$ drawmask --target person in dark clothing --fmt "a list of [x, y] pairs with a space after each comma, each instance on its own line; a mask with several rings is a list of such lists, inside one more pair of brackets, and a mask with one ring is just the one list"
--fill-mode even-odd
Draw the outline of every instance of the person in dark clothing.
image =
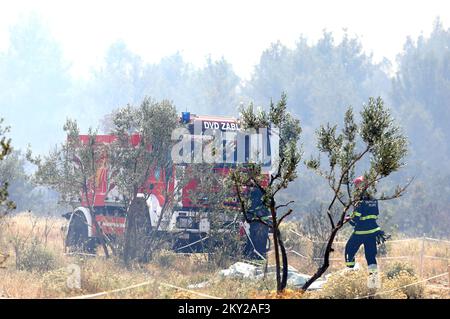
[[247, 237], [247, 241], [245, 246], [244, 253], [247, 258], [254, 259], [261, 259], [266, 256], [267, 250], [267, 242], [269, 230], [269, 227], [258, 221], [257, 218], [260, 218], [264, 220], [268, 221], [269, 211], [264, 204], [262, 200], [263, 194], [259, 188], [255, 187], [250, 190], [251, 206], [247, 214], [247, 220], [254, 220], [249, 224], [250, 228], [248, 232], [246, 232]]
[[[374, 199], [364, 190], [361, 196], [361, 200], [352, 213], [347, 219], [352, 226], [354, 226], [354, 230], [345, 247], [345, 261], [347, 267], [352, 268], [355, 266], [355, 256], [361, 245], [364, 245], [365, 255], [368, 267], [370, 273], [377, 273], [377, 262], [376, 258], [377, 252], [377, 243], [383, 242], [386, 238], [383, 231], [382, 231], [377, 223], [378, 215], [379, 217], [378, 201]], [[354, 185], [357, 187], [364, 187], [364, 177], [360, 176], [354, 180]]]

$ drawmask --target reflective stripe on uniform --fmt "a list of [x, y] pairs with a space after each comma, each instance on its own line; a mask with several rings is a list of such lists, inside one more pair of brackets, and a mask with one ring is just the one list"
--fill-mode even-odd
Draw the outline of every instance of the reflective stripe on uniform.
[[359, 219], [361, 220], [376, 219], [378, 218], [378, 215], [366, 215], [368, 216], [364, 216]]
[[345, 263], [347, 267], [348, 266], [354, 266], [355, 265], [355, 261], [351, 262], [347, 262]]
[[374, 232], [380, 231], [380, 227], [378, 227], [370, 230], [358, 231], [354, 231], [354, 234], [358, 235], [362, 235], [376, 233]]
[[271, 216], [258, 216], [255, 212], [253, 215], [253, 220], [257, 220], [268, 221], [270, 220]]
[[354, 211], [351, 215], [351, 217], [356, 217], [354, 216], [358, 217], [361, 216], [361, 213], [360, 213], [356, 211]]

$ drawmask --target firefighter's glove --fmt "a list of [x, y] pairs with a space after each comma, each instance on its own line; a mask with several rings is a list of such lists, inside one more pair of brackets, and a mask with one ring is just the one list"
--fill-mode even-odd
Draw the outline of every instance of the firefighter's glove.
[[390, 240], [391, 235], [387, 234], [386, 235], [384, 231], [380, 231], [376, 236], [376, 239], [377, 245], [381, 245], [385, 243], [389, 238]]

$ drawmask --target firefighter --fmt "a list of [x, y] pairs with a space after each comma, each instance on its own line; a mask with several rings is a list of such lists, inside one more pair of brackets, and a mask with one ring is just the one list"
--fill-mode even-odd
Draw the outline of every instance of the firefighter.
[[247, 215], [247, 219], [252, 221], [249, 226], [249, 231], [246, 232], [247, 240], [244, 251], [245, 256], [251, 259], [261, 259], [266, 256], [267, 248], [266, 249], [269, 230], [268, 226], [256, 220], [259, 218], [267, 222], [268, 220], [269, 212], [262, 200], [263, 193], [258, 187], [252, 187], [250, 191], [251, 206]]
[[350, 237], [345, 247], [345, 261], [348, 268], [354, 268], [355, 264], [355, 256], [361, 245], [364, 245], [365, 256], [368, 266], [369, 273], [372, 274], [377, 273], [377, 262], [376, 258], [377, 252], [377, 244], [381, 244], [388, 238], [380, 228], [377, 222], [379, 214], [378, 205], [378, 201], [369, 194], [362, 175], [354, 180], [355, 187], [363, 189], [362, 190], [360, 201], [356, 206], [352, 214], [345, 219], [354, 227], [354, 231]]

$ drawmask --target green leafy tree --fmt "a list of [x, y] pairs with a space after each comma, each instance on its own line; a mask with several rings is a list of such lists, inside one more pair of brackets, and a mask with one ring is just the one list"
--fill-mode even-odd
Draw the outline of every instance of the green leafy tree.
[[[389, 111], [381, 98], [376, 99], [370, 98], [368, 104], [364, 105], [361, 114], [361, 120], [358, 125], [354, 118], [353, 109], [349, 108], [345, 114], [343, 127], [340, 133], [336, 124], [321, 126], [317, 133], [317, 146], [319, 151], [327, 157], [327, 163], [321, 166], [320, 157], [307, 160], [307, 166], [326, 180], [332, 192], [332, 198], [326, 210], [326, 216], [330, 224], [329, 233], [322, 264], [315, 273], [301, 288], [305, 290], [328, 269], [330, 255], [333, 251], [333, 243], [336, 236], [346, 222], [345, 217], [350, 208], [358, 204], [363, 188], [353, 188], [351, 183], [355, 177], [355, 171], [364, 172], [365, 184], [371, 194], [379, 200], [390, 200], [401, 196], [409, 184], [403, 187], [397, 186], [391, 194], [377, 192], [377, 183], [400, 169], [404, 164], [404, 160], [407, 154], [407, 140], [399, 127], [395, 123]], [[333, 214], [333, 209], [338, 212]]]
[[[279, 203], [277, 196], [279, 192], [287, 188], [289, 184], [297, 178], [297, 169], [301, 159], [301, 152], [299, 145], [301, 130], [300, 122], [287, 111], [287, 96], [283, 93], [279, 102], [275, 104], [271, 102], [269, 111], [260, 110], [255, 112], [252, 104], [241, 109], [241, 127], [245, 129], [279, 128], [279, 150], [280, 158], [273, 163], [273, 173], [269, 174], [267, 183], [265, 183], [266, 178], [261, 169], [261, 165], [256, 162], [238, 166], [230, 177], [240, 203], [243, 215], [246, 221], [250, 223], [256, 222], [264, 224], [272, 230], [273, 245], [275, 253], [277, 292], [282, 292], [287, 285], [288, 265], [288, 259], [279, 225], [294, 211], [288, 206], [294, 202]], [[251, 200], [244, 193], [244, 189], [258, 188], [262, 193], [264, 206], [270, 211], [270, 219], [264, 219], [258, 216], [248, 217], [254, 215], [250, 212]]]
[[[288, 47], [279, 42], [272, 45], [263, 52], [250, 80], [245, 85], [241, 94], [243, 99], [247, 98], [257, 105], [264, 105], [271, 97], [276, 96], [282, 90], [289, 95], [290, 110], [294, 116], [302, 119], [302, 144], [305, 154], [313, 153], [315, 149], [315, 131], [322, 123], [339, 121], [346, 110], [346, 105], [355, 105], [355, 112], [359, 112], [362, 105], [370, 95], [384, 96], [389, 92], [391, 84], [388, 74], [391, 65], [386, 59], [378, 63], [374, 62], [371, 55], [365, 53], [360, 38], [345, 33], [340, 42], [331, 32], [325, 32], [317, 41], [312, 42], [304, 36], [300, 36], [294, 47]], [[311, 171], [301, 166], [299, 172], [303, 178], [293, 181], [291, 186], [280, 194], [284, 201], [289, 201], [299, 197], [303, 199], [294, 203], [291, 207], [302, 217], [319, 208], [321, 202], [327, 201], [329, 195], [321, 190], [327, 184]]]
[[28, 159], [38, 167], [34, 177], [37, 184], [52, 188], [61, 194], [61, 201], [72, 204], [79, 203], [82, 199], [87, 203], [92, 219], [93, 226], [99, 238], [106, 257], [109, 257], [108, 245], [114, 251], [114, 247], [103, 232], [95, 217], [95, 205], [94, 201], [98, 184], [97, 174], [103, 159], [109, 153], [108, 144], [97, 143], [97, 133], [93, 130], [89, 128], [86, 141], [82, 141], [78, 125], [76, 121], [68, 119], [64, 126], [64, 131], [67, 135], [66, 141], [43, 157], [39, 156], [33, 158], [30, 151], [27, 155]]
[[[171, 150], [174, 143], [172, 139], [172, 132], [179, 124], [177, 112], [172, 103], [166, 100], [158, 102], [145, 98], [138, 108], [129, 105], [120, 109], [115, 113], [113, 134], [117, 136], [117, 141], [111, 144], [112, 148], [110, 160], [117, 169], [114, 175], [114, 182], [119, 191], [124, 197], [127, 214], [127, 220], [123, 253], [124, 262], [128, 265], [134, 260], [145, 262], [150, 258], [158, 239], [156, 230], [160, 229], [161, 224], [172, 211], [176, 194], [182, 185], [181, 183], [174, 185], [171, 178], [174, 171], [171, 155]], [[152, 225], [148, 217], [148, 209], [146, 202], [155, 186], [148, 184], [149, 179], [155, 171], [160, 172], [164, 201], [156, 225]], [[131, 143], [130, 139], [133, 134], [138, 137], [138, 144]], [[181, 171], [177, 171], [178, 177], [182, 176]], [[140, 194], [144, 195], [143, 199]]]

